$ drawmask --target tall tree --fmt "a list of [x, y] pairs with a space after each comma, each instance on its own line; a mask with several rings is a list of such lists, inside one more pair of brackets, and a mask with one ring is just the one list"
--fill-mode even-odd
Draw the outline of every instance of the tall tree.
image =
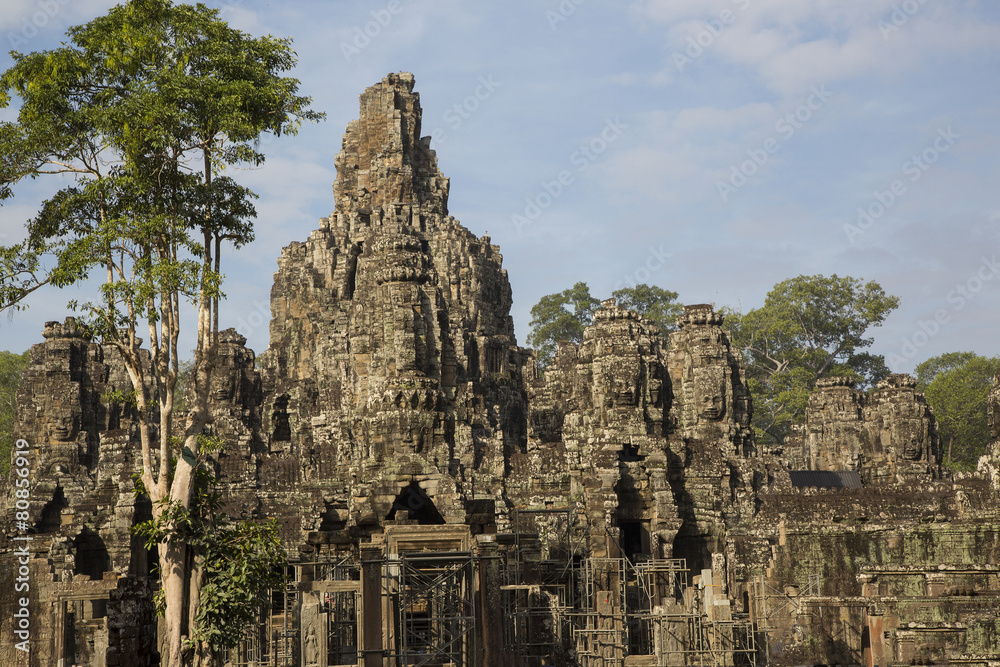
[[959, 368], [980, 357], [973, 352], [949, 352], [926, 360], [915, 367], [914, 372], [918, 385], [918, 389], [925, 392], [930, 384], [939, 374]]
[[809, 393], [819, 377], [850, 375], [858, 379], [862, 387], [870, 386], [889, 373], [883, 357], [864, 351], [874, 340], [865, 336], [869, 329], [880, 325], [898, 305], [898, 298], [887, 294], [878, 283], [834, 275], [800, 276], [778, 283], [768, 294], [762, 307], [743, 314], [727, 310], [727, 321], [734, 345], [742, 351], [750, 389], [754, 402], [754, 427], [762, 441], [781, 442], [791, 424], [803, 419]]
[[20, 383], [22, 374], [30, 359], [30, 352], [27, 351], [21, 354], [15, 354], [8, 351], [0, 351], [0, 475], [6, 476], [10, 473], [11, 453], [14, 443], [13, 432], [16, 404], [16, 396]]
[[987, 418], [988, 398], [994, 376], [1000, 368], [1000, 357], [987, 358], [971, 352], [956, 352], [941, 355], [922, 362], [915, 369], [919, 382], [925, 383], [922, 387], [934, 412], [945, 449], [945, 465], [957, 470], [974, 469], [978, 460], [986, 451], [990, 439]]
[[[574, 286], [559, 293], [543, 296], [532, 309], [528, 344], [537, 348], [540, 365], [545, 366], [552, 360], [558, 341], [564, 341], [577, 343], [582, 342], [584, 329], [592, 323], [593, 314], [602, 301], [590, 295], [589, 287], [583, 282], [578, 282]], [[683, 312], [683, 306], [676, 303], [677, 293], [647, 284], [639, 284], [614, 291], [612, 295], [620, 306], [633, 310], [657, 324], [664, 335], [675, 328], [676, 317]]]
[[676, 328], [676, 318], [683, 313], [683, 305], [677, 303], [678, 293], [655, 286], [644, 284], [639, 284], [633, 287], [628, 287], [617, 290], [612, 293], [618, 305], [632, 310], [651, 320], [659, 326], [664, 335]]
[[537, 349], [540, 364], [546, 365], [552, 360], [558, 341], [582, 343], [584, 328], [592, 323], [593, 312], [600, 306], [600, 300], [591, 296], [589, 288], [584, 282], [577, 282], [574, 286], [559, 293], [543, 296], [531, 310], [530, 333], [526, 341]]
[[[184, 543], [200, 564], [203, 584], [200, 588], [190, 642], [199, 647], [199, 657], [204, 664], [222, 664], [226, 649], [236, 648], [246, 635], [247, 627], [257, 621], [262, 610], [269, 610], [272, 591], [286, 585], [285, 572], [288, 562], [280, 541], [277, 523], [273, 518], [262, 523], [246, 517], [234, 520], [223, 511], [223, 501], [214, 478], [204, 465], [195, 468], [192, 500], [188, 509], [174, 503], [155, 518], [133, 526], [133, 532], [144, 539], [147, 548], [174, 541]], [[203, 438], [202, 448], [213, 449], [222, 445], [215, 438]], [[162, 609], [165, 599], [162, 588], [156, 599], [158, 608]]]
[[[175, 516], [191, 507], [200, 436], [209, 420], [208, 399], [218, 334], [222, 246], [225, 241], [238, 248], [252, 240], [253, 193], [221, 173], [229, 165], [261, 165], [265, 156], [257, 148], [261, 133], [293, 133], [301, 119], [318, 120], [308, 98], [297, 95], [298, 81], [281, 75], [296, 63], [289, 40], [270, 37], [255, 38], [231, 28], [206, 6], [173, 5], [167, 0], [130, 0], [89, 23], [68, 30], [69, 43], [51, 51], [13, 55], [16, 64], [0, 77], [0, 106], [7, 107], [15, 94], [21, 101], [17, 122], [0, 124], [0, 197], [11, 197], [10, 183], [44, 174], [70, 174], [75, 180], [46, 202], [28, 226], [26, 241], [0, 251], [0, 306], [16, 304], [25, 294], [47, 282], [60, 287], [82, 281], [97, 272], [104, 277], [98, 300], [78, 305], [91, 332], [119, 349], [134, 388], [141, 436], [142, 484], [154, 503], [154, 516]], [[158, 545], [166, 624], [166, 665], [197, 664], [206, 654], [202, 646], [192, 656], [181, 637], [196, 637], [197, 609], [204, 571], [183, 540], [166, 540]], [[173, 420], [183, 302], [194, 303], [196, 342], [185, 424], [175, 427]], [[148, 336], [149, 357], [139, 349], [139, 333]], [[178, 457], [171, 440], [178, 433], [183, 447]]]

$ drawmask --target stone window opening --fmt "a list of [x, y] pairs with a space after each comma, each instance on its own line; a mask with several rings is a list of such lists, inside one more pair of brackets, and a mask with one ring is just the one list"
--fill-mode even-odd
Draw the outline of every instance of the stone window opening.
[[494, 345], [490, 345], [486, 347], [485, 356], [485, 365], [489, 373], [499, 373], [503, 370], [504, 354], [502, 349]]
[[100, 599], [89, 600], [89, 614], [87, 618], [96, 620], [107, 617], [107, 600]]
[[415, 482], [411, 482], [407, 487], [403, 488], [395, 500], [385, 519], [390, 520], [395, 520], [399, 511], [406, 511], [411, 520], [416, 520], [419, 525], [438, 525], [446, 523], [444, 519], [426, 492]]
[[651, 555], [650, 521], [621, 521], [619, 525], [620, 531], [621, 548], [626, 558], [633, 563], [645, 556]]
[[358, 258], [361, 254], [364, 246], [360, 243], [357, 247], [356, 252], [352, 252], [347, 260], [348, 262], [346, 286], [346, 293], [343, 298], [352, 299], [356, 289], [358, 265]]
[[57, 486], [52, 498], [42, 509], [41, 516], [36, 526], [36, 532], [44, 534], [54, 532], [58, 529], [61, 524], [61, 510], [69, 506], [61, 486]]
[[674, 558], [684, 559], [691, 577], [700, 574], [702, 570], [711, 568], [712, 562], [710, 540], [709, 536], [694, 534], [682, 534], [685, 527], [674, 539], [672, 552]]
[[272, 414], [272, 433], [271, 440], [274, 442], [289, 442], [291, 439], [291, 434], [288, 409], [289, 395], [282, 395], [275, 398], [274, 408]]
[[645, 460], [646, 456], [639, 453], [639, 446], [628, 443], [623, 443], [621, 448], [619, 451], [619, 461], [624, 462], [636, 462]]
[[74, 574], [89, 576], [91, 580], [101, 580], [105, 572], [111, 571], [111, 560], [103, 539], [89, 528], [85, 527], [74, 540], [75, 556]]

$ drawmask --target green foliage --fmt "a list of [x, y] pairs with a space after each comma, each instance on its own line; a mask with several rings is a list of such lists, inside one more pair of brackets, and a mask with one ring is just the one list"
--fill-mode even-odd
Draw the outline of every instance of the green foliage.
[[676, 329], [676, 318], [684, 312], [683, 305], [676, 302], [678, 293], [646, 284], [639, 284], [633, 287], [628, 287], [617, 290], [612, 293], [618, 305], [630, 309], [651, 320], [658, 325], [664, 335]]
[[818, 378], [832, 376], [854, 376], [862, 388], [869, 387], [889, 373], [882, 356], [862, 351], [874, 341], [864, 336], [871, 327], [879, 326], [898, 305], [898, 298], [886, 294], [878, 283], [834, 275], [801, 276], [778, 283], [768, 294], [762, 307], [743, 314], [729, 310], [725, 313], [734, 346], [742, 351], [754, 405], [753, 423], [759, 439], [764, 442], [779, 442], [786, 435], [791, 424], [802, 420], [810, 391]]
[[107, 389], [101, 398], [104, 403], [111, 405], [119, 405], [134, 408], [136, 405], [136, 393], [134, 389], [124, 390], [115, 390]]
[[14, 424], [16, 413], [16, 395], [21, 381], [21, 377], [30, 360], [30, 351], [19, 354], [15, 354], [8, 351], [0, 351], [0, 475], [6, 476], [10, 473], [11, 453], [14, 443]]
[[[543, 296], [531, 311], [530, 333], [527, 340], [538, 352], [539, 363], [543, 367], [551, 362], [558, 342], [563, 341], [578, 343], [582, 342], [584, 329], [591, 324], [594, 311], [600, 306], [601, 301], [591, 296], [588, 286], [583, 282], [578, 282], [574, 286], [559, 293]], [[614, 291], [612, 295], [620, 306], [633, 310], [657, 324], [664, 335], [675, 328], [676, 317], [683, 312], [683, 306], [676, 303], [677, 293], [654, 286], [640, 284]]]
[[1000, 368], [1000, 357], [987, 358], [968, 352], [955, 352], [941, 355], [927, 360], [916, 367], [916, 374], [924, 389], [928, 402], [934, 410], [945, 451], [945, 465], [955, 470], [975, 469], [979, 457], [985, 453], [989, 442], [987, 415], [988, 398], [994, 376]]
[[199, 451], [208, 454], [219, 452], [224, 448], [225, 442], [219, 437], [202, 434], [198, 436], [197, 442], [198, 440]]
[[536, 348], [538, 352], [539, 363], [544, 366], [551, 362], [559, 341], [582, 343], [584, 328], [592, 323], [593, 312], [600, 306], [600, 301], [590, 295], [589, 287], [583, 282], [577, 282], [574, 286], [559, 293], [543, 296], [531, 310], [532, 318], [530, 324], [531, 330], [528, 337], [528, 344]]
[[[0, 106], [7, 107], [15, 95], [21, 101], [17, 122], [0, 122], [0, 199], [12, 196], [10, 185], [23, 178], [56, 173], [73, 175], [75, 181], [44, 203], [37, 217], [28, 223], [28, 239], [0, 251], [0, 307], [16, 306], [22, 297], [45, 282], [62, 287], [86, 278], [95, 267], [107, 271], [100, 304], [85, 304], [95, 334], [112, 338], [138, 320], [158, 321], [176, 308], [174, 296], [219, 296], [220, 275], [212, 262], [211, 242], [225, 239], [238, 247], [252, 240], [253, 193], [221, 173], [228, 165], [260, 165], [265, 158], [256, 145], [262, 132], [293, 133], [299, 120], [322, 117], [308, 108], [309, 99], [296, 95], [298, 80], [277, 75], [296, 63], [288, 39], [255, 38], [231, 28], [206, 6], [173, 5], [167, 0], [131, 0], [87, 24], [69, 29], [69, 43], [55, 50], [28, 54], [12, 53], [15, 65], [0, 77]], [[44, 268], [44, 257], [54, 258], [54, 265]]]
[[[161, 510], [158, 518], [137, 524], [132, 530], [150, 550], [159, 543], [178, 541], [187, 544], [194, 557], [196, 565], [195, 576], [200, 578], [201, 583], [199, 604], [191, 643], [205, 643], [217, 655], [222, 649], [237, 647], [247, 626], [256, 622], [259, 611], [270, 604], [270, 591], [285, 587], [287, 561], [279, 539], [277, 522], [273, 519], [262, 522], [252, 520], [245, 516], [235, 521], [222, 510], [222, 500], [214, 478], [202, 465], [196, 469], [195, 495], [189, 509], [165, 499], [159, 503]], [[162, 589], [157, 599], [158, 613], [165, 613]]]
[[174, 392], [174, 407], [178, 410], [187, 410], [187, 403], [186, 395], [188, 385], [194, 371], [194, 364], [193, 360], [185, 360], [179, 362], [178, 367], [177, 381]]
[[[0, 246], [0, 310], [21, 310], [25, 308], [22, 300], [32, 292], [49, 282], [41, 265], [40, 257], [45, 251], [45, 245], [37, 242], [26, 241], [9, 246]], [[0, 201], [4, 198], [0, 193]]]
[[915, 367], [914, 374], [920, 391], [926, 391], [931, 382], [941, 373], [959, 368], [976, 359], [983, 359], [973, 352], [950, 352], [926, 360]]

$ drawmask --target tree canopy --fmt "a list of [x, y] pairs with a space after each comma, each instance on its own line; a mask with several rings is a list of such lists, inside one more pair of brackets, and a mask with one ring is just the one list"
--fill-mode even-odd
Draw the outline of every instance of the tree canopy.
[[930, 384], [939, 374], [959, 368], [980, 357], [973, 352], [949, 352], [926, 360], [917, 365], [913, 371], [918, 384], [918, 389], [925, 392]]
[[754, 402], [754, 427], [762, 441], [781, 442], [791, 424], [802, 421], [810, 392], [818, 378], [847, 375], [857, 378], [862, 388], [872, 385], [889, 373], [883, 357], [866, 352], [874, 339], [865, 336], [871, 328], [879, 326], [898, 305], [898, 298], [887, 294], [878, 283], [834, 275], [799, 276], [778, 283], [767, 295], [763, 306], [745, 313], [727, 312], [727, 321], [734, 346], [742, 351], [750, 389]]
[[[191, 508], [195, 469], [202, 459], [198, 443], [209, 420], [208, 397], [218, 337], [222, 244], [239, 247], [253, 240], [254, 193], [225, 174], [227, 166], [260, 166], [259, 138], [263, 133], [292, 134], [300, 121], [322, 118], [298, 92], [298, 80], [281, 75], [296, 63], [289, 39], [251, 36], [230, 27], [205, 5], [174, 5], [168, 0], [131, 0], [68, 32], [69, 41], [52, 51], [13, 55], [15, 64], [0, 77], [0, 108], [20, 101], [17, 120], [0, 124], [0, 200], [13, 196], [12, 185], [22, 179], [54, 174], [70, 175], [72, 181], [44, 203], [22, 242], [0, 249], [0, 307], [18, 307], [25, 295], [47, 283], [61, 288], [99, 274], [104, 281], [95, 300], [72, 304], [91, 333], [120, 351], [134, 388], [142, 448], [142, 485], [153, 501], [155, 516]], [[183, 539], [158, 544], [167, 628], [165, 665], [197, 664], [211, 647], [183, 647], [181, 637], [198, 637], [196, 614], [188, 608], [204, 581], [204, 563], [189, 556]], [[177, 345], [186, 304], [193, 304], [196, 341], [185, 424], [175, 429], [173, 418], [179, 359]], [[140, 348], [140, 335], [146, 337], [149, 362]]]
[[11, 453], [14, 443], [14, 422], [16, 406], [16, 396], [20, 383], [22, 374], [30, 359], [30, 352], [27, 351], [21, 354], [15, 354], [8, 351], [0, 351], [0, 475], [6, 476], [10, 473]]
[[[530, 333], [527, 340], [538, 352], [539, 363], [544, 367], [552, 360], [558, 341], [578, 343], [582, 342], [584, 329], [592, 323], [594, 311], [600, 306], [601, 300], [591, 296], [589, 288], [585, 282], [577, 282], [574, 286], [558, 293], [543, 296], [531, 311]], [[677, 293], [654, 286], [641, 284], [616, 290], [612, 294], [619, 305], [633, 310], [657, 324], [664, 335], [674, 329], [677, 315], [683, 312], [683, 307], [676, 302]]]
[[530, 332], [526, 341], [537, 350], [539, 361], [543, 366], [552, 360], [558, 341], [580, 343], [583, 339], [584, 328], [592, 323], [593, 312], [599, 307], [601, 301], [591, 296], [589, 288], [584, 282], [577, 282], [574, 286], [558, 293], [543, 296], [531, 310]]
[[676, 328], [676, 318], [683, 313], [683, 305], [677, 302], [678, 293], [655, 286], [644, 284], [639, 284], [633, 287], [627, 287], [615, 290], [612, 294], [618, 305], [630, 309], [651, 320], [659, 327], [664, 335]]
[[990, 439], [987, 418], [988, 398], [994, 376], [1000, 368], [1000, 357], [983, 357], [971, 352], [955, 352], [943, 354], [927, 360], [918, 365], [915, 370], [918, 380], [918, 387], [923, 389], [936, 417], [945, 452], [945, 465], [957, 470], [974, 469], [980, 456], [986, 452]]

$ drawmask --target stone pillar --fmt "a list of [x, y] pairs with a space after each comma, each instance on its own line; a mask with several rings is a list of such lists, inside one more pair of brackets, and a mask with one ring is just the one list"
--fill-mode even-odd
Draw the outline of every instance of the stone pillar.
[[858, 471], [861, 460], [864, 423], [862, 418], [863, 394], [855, 388], [856, 380], [848, 377], [830, 377], [817, 380], [815, 389], [810, 395], [805, 415], [806, 423], [804, 427], [802, 456], [805, 468], [811, 470], [845, 470]]
[[864, 646], [864, 639], [862, 644], [863, 664], [867, 667], [878, 667], [886, 665], [886, 661], [883, 628], [883, 620], [882, 616], [878, 616], [866, 614], [864, 629], [868, 637], [868, 645]]
[[300, 620], [301, 636], [301, 666], [306, 667], [327, 667], [326, 629], [323, 616], [318, 603], [303, 603]]
[[[880, 665], [885, 665], [885, 652], [883, 628], [884, 607], [873, 599], [869, 604], [863, 616], [862, 643], [862, 663], [864, 667], [876, 667]], [[879, 586], [876, 574], [861, 573], [857, 579], [861, 583], [862, 597], [870, 600], [879, 596]]]
[[877, 389], [869, 395], [864, 412], [866, 439], [863, 448], [862, 480], [866, 483], [900, 483], [904, 481], [930, 481], [940, 473], [941, 454], [936, 422], [923, 394], [917, 391], [917, 381], [907, 374], [891, 374], [877, 384]]
[[480, 624], [481, 632], [479, 664], [483, 667], [506, 667], [509, 663], [504, 649], [503, 630], [504, 621], [500, 585], [500, 560], [495, 535], [482, 534], [476, 536], [478, 548], [478, 590], [479, 595], [477, 620]]
[[382, 550], [378, 548], [363, 548], [361, 552], [362, 568], [362, 639], [363, 667], [382, 667], [384, 663], [384, 638], [382, 618]]

